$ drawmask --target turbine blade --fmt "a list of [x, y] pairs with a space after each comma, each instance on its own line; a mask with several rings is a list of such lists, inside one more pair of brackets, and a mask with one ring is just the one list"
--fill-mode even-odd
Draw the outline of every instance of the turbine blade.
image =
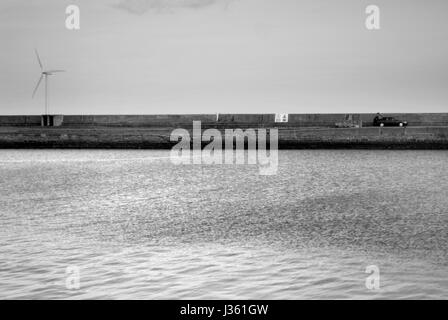
[[39, 64], [42, 71], [43, 67], [43, 66], [38, 52], [36, 48], [35, 51], [35, 53]]
[[43, 78], [43, 74], [41, 74], [41, 75], [33, 92], [32, 97], [34, 97], [36, 92], [37, 91], [40, 84]]
[[54, 73], [63, 72], [67, 72], [64, 70], [49, 70], [44, 72], [49, 73]]

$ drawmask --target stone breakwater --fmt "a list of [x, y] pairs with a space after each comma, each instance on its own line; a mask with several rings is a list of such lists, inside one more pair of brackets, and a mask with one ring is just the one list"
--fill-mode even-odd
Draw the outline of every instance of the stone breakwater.
[[[275, 114], [200, 114], [194, 115], [190, 114], [178, 115], [63, 115], [63, 127], [133, 127], [152, 128], [156, 127], [163, 128], [184, 128], [192, 125], [193, 121], [201, 121], [203, 127], [233, 128], [234, 127], [246, 128], [277, 127], [275, 126], [284, 127], [301, 128], [310, 127], [334, 127], [335, 123], [344, 121], [346, 114], [288, 114], [288, 123], [275, 123]], [[385, 114], [388, 116], [392, 116], [409, 123], [409, 126], [448, 126], [448, 113], [404, 113], [400, 114]], [[0, 127], [11, 126], [41, 126], [41, 116], [37, 115], [31, 116], [16, 115], [18, 116], [0, 116]], [[371, 126], [376, 114], [351, 114], [352, 118], [362, 121], [364, 126]]]
[[[252, 126], [231, 124], [214, 125], [207, 123], [202, 125], [202, 129], [215, 128], [223, 133], [226, 128], [239, 128], [243, 130], [250, 128], [256, 129], [261, 127], [278, 128], [279, 139], [278, 144], [280, 149], [343, 148], [386, 149], [448, 149], [448, 126], [392, 127], [335, 128], [315, 127], [301, 127], [282, 124], [275, 124], [264, 126], [256, 124]], [[182, 128], [186, 129], [192, 134], [191, 122], [190, 126], [179, 124], [179, 126], [130, 127], [124, 126], [72, 126], [50, 127], [28, 126], [0, 126], [0, 148], [113, 148], [166, 149], [171, 148], [178, 142], [169, 140], [173, 129]], [[210, 142], [206, 140], [205, 145]]]

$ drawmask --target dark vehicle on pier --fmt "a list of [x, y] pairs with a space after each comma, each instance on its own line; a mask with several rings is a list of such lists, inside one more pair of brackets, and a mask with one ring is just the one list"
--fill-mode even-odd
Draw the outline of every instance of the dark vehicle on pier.
[[378, 126], [382, 127], [387, 126], [393, 126], [404, 127], [408, 125], [407, 121], [405, 121], [399, 120], [393, 117], [384, 117], [380, 115], [378, 117], [378, 115], [374, 118], [373, 125], [374, 126]]

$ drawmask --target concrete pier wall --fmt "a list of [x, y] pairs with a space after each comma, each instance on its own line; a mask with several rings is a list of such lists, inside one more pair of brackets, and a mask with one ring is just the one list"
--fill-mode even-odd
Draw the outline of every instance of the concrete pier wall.
[[39, 115], [33, 116], [35, 115], [31, 116], [0, 116], [0, 126], [40, 126], [41, 124], [41, 116]]
[[364, 123], [364, 128], [334, 128], [335, 123], [343, 121], [346, 114], [289, 114], [289, 121], [285, 123], [275, 123], [275, 114], [225, 114], [177, 115], [90, 115], [78, 116], [74, 115], [64, 116], [62, 125], [58, 127], [41, 127], [41, 116], [0, 116], [0, 148], [163, 148], [170, 148], [177, 143], [169, 140], [173, 129], [182, 128], [192, 131], [193, 121], [201, 121], [202, 129], [215, 128], [222, 132], [226, 129], [269, 128], [279, 128], [279, 148], [387, 148], [424, 149], [429, 148], [448, 149], [448, 113], [425, 113], [421, 114], [387, 114], [409, 123], [409, 127], [392, 127], [382, 128], [370, 126], [376, 114], [353, 114], [353, 118], [361, 118]]
[[[275, 123], [275, 114], [218, 114], [200, 114], [198, 115], [65, 115], [62, 126], [69, 127], [87, 127], [91, 126], [130, 127], [186, 127], [191, 126], [193, 121], [201, 121], [205, 126], [230, 127], [270, 127], [274, 126], [285, 127], [334, 127], [335, 123], [343, 121], [346, 114], [289, 114], [289, 121], [286, 123]], [[384, 114], [408, 122], [410, 126], [448, 126], [448, 113], [409, 113], [405, 114]], [[0, 126], [41, 126], [41, 121], [40, 116], [0, 116]], [[351, 114], [356, 118], [360, 118], [363, 122], [364, 126], [371, 126], [375, 115], [374, 113], [371, 114]]]

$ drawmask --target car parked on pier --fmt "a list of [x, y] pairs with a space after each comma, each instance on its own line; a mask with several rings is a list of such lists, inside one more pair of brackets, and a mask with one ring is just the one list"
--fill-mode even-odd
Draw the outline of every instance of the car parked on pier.
[[374, 126], [378, 126], [382, 127], [387, 126], [395, 126], [404, 127], [408, 125], [407, 121], [403, 121], [395, 118], [393, 117], [389, 117], [377, 116], [374, 118], [373, 125]]

